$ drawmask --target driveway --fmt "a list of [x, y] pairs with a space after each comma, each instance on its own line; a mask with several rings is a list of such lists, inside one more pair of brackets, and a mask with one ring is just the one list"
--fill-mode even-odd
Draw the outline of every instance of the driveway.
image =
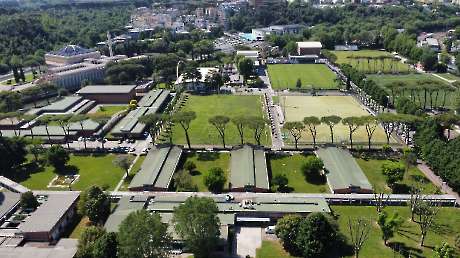
[[262, 243], [262, 229], [257, 227], [236, 227], [236, 252], [237, 256], [241, 257], [245, 257], [249, 254], [252, 258], [256, 256], [256, 249], [260, 247]]

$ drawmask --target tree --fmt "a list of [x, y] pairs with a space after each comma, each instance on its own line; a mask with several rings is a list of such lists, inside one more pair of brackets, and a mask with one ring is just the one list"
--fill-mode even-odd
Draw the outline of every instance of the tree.
[[324, 166], [323, 161], [319, 158], [315, 156], [312, 155], [307, 157], [305, 162], [302, 166], [302, 170], [306, 179], [311, 179], [316, 178], [320, 176], [320, 172], [323, 168]]
[[209, 257], [217, 244], [220, 233], [219, 227], [220, 223], [218, 216], [217, 218], [218, 209], [213, 199], [205, 197], [198, 197], [195, 196], [187, 198], [185, 202], [174, 209], [173, 222], [175, 229], [177, 233], [196, 257]]
[[302, 87], [302, 83], [299, 77], [296, 82], [296, 88], [300, 89]]
[[440, 209], [438, 205], [434, 204], [432, 204], [429, 202], [423, 202], [418, 206], [416, 214], [418, 215], [418, 219], [414, 221], [419, 225], [421, 234], [420, 242], [420, 246], [424, 247], [424, 242], [427, 234], [428, 232], [434, 224], [437, 215]]
[[175, 174], [174, 181], [175, 190], [181, 192], [197, 192], [198, 190], [197, 186], [193, 183], [192, 177], [189, 172], [188, 174], [186, 171], [179, 171], [179, 172]]
[[[98, 239], [102, 238], [106, 233], [105, 229], [101, 227], [94, 226], [85, 227], [78, 241], [78, 249], [76, 257], [82, 257], [80, 258], [89, 257], [93, 257], [94, 246]], [[116, 251], [116, 246], [115, 249]]]
[[191, 160], [187, 160], [186, 162], [185, 160], [184, 166], [183, 166], [185, 170], [186, 170], [190, 173], [191, 173], [197, 168], [196, 164], [192, 161]]
[[92, 257], [95, 258], [102, 258], [113, 257], [113, 258], [117, 257], [117, 249], [118, 245], [117, 234], [113, 232], [109, 232], [104, 234], [94, 242], [92, 253]]
[[69, 133], [70, 121], [71, 115], [65, 114], [63, 115], [56, 115], [52, 117], [52, 120], [57, 122], [63, 131], [65, 139], [64, 137], [64, 139], [67, 145], [67, 148], [70, 149], [69, 140]]
[[333, 115], [331, 116], [329, 116], [321, 117], [321, 122], [329, 126], [330, 130], [331, 139], [331, 143], [334, 143], [334, 136], [333, 127], [341, 121], [341, 118], [337, 116]]
[[257, 116], [252, 116], [248, 117], [248, 127], [253, 130], [254, 134], [254, 138], [257, 144], [257, 145], [261, 145], [261, 136], [268, 122], [267, 120], [261, 117]]
[[395, 213], [391, 216], [390, 217], [386, 211], [382, 211], [379, 215], [378, 220], [378, 224], [382, 232], [382, 239], [384, 240], [384, 244], [387, 245], [389, 239], [394, 236], [394, 232], [397, 231], [402, 224], [404, 220], [403, 219], [398, 213]]
[[306, 117], [303, 119], [303, 123], [307, 126], [310, 132], [313, 139], [314, 148], [316, 148], [316, 142], [317, 130], [317, 126], [321, 124], [321, 122], [319, 118], [314, 116], [309, 116], [311, 117]]
[[367, 220], [361, 217], [355, 220], [354, 220], [350, 218], [348, 220], [348, 227], [350, 239], [354, 249], [355, 257], [357, 258], [359, 257], [359, 253], [362, 247], [367, 240], [368, 240], [371, 229], [371, 223]]
[[404, 177], [405, 169], [403, 165], [399, 163], [393, 162], [385, 162], [382, 166], [382, 173], [385, 175], [387, 184], [392, 188], [393, 188], [396, 182], [401, 181]]
[[298, 228], [296, 243], [303, 257], [331, 257], [327, 255], [339, 249], [343, 246], [344, 238], [341, 234], [337, 225], [333, 220], [322, 213], [315, 212], [310, 214], [304, 219], [303, 219]]
[[226, 127], [230, 120], [230, 118], [226, 116], [218, 115], [210, 118], [209, 119], [209, 123], [213, 125], [218, 131], [221, 137], [224, 149], [225, 147], [226, 149], [225, 138], [225, 133]]
[[245, 82], [247, 81], [248, 77], [252, 75], [253, 73], [254, 68], [254, 64], [253, 60], [243, 57], [245, 58], [240, 59], [237, 66], [239, 72], [243, 77]]
[[29, 209], [34, 210], [40, 205], [36, 198], [31, 191], [29, 191], [22, 194], [21, 195], [20, 202], [19, 204], [22, 209]]
[[160, 120], [160, 116], [157, 114], [149, 114], [142, 116], [141, 116], [138, 121], [144, 124], [148, 127], [150, 135], [152, 139], [152, 143], [154, 141], [156, 133], [157, 127], [157, 125]]
[[34, 162], [37, 163], [38, 163], [39, 159], [39, 155], [43, 154], [44, 153], [44, 149], [42, 145], [42, 141], [43, 140], [35, 138], [37, 139], [32, 139], [27, 146], [28, 153], [32, 154], [34, 157]]
[[362, 124], [362, 120], [358, 117], [347, 117], [343, 119], [342, 122], [344, 125], [348, 126], [349, 130], [349, 136], [350, 144], [350, 148], [353, 149], [353, 134]]
[[49, 148], [48, 149], [46, 153], [46, 159], [48, 163], [52, 165], [55, 169], [56, 171], [60, 171], [64, 169], [67, 163], [70, 159], [70, 157], [68, 153], [62, 146], [58, 145], [54, 145]]
[[386, 194], [382, 192], [378, 193], [374, 193], [374, 197], [373, 200], [377, 211], [380, 215], [380, 211], [381, 213], [384, 207], [385, 208], [389, 199], [390, 199], [390, 195]]
[[432, 50], [428, 48], [424, 48], [423, 51], [422, 56], [421, 54], [420, 60], [425, 70], [430, 71], [434, 70], [437, 63], [437, 54]]
[[406, 149], [403, 149], [402, 161], [403, 161], [405, 168], [405, 173], [408, 173], [409, 169], [417, 165], [417, 156], [415, 152], [409, 148], [404, 148]]
[[382, 113], [377, 116], [377, 120], [381, 123], [386, 135], [387, 142], [388, 146], [390, 143], [390, 139], [392, 134], [396, 128], [396, 123], [401, 122], [402, 122], [402, 116], [398, 115], [399, 114], [387, 113]]
[[18, 137], [8, 138], [4, 137], [0, 137], [0, 153], [3, 155], [0, 155], [0, 174], [4, 175], [12, 172], [15, 170], [26, 161], [26, 157], [27, 153], [26, 148], [26, 144], [23, 138]]
[[297, 246], [296, 239], [297, 239], [298, 231], [299, 226], [303, 219], [302, 217], [296, 214], [290, 214], [284, 216], [280, 219], [278, 221], [275, 228], [275, 232], [278, 238], [280, 238], [286, 251], [296, 256], [300, 254], [300, 250]]
[[[87, 116], [83, 114], [77, 114], [79, 115], [75, 115], [68, 121], [79, 123], [82, 131], [84, 130], [84, 121], [87, 120]], [[85, 151], [87, 148], [87, 146], [86, 137], [83, 137]]]
[[168, 225], [161, 222], [160, 214], [152, 214], [145, 210], [141, 209], [131, 213], [122, 221], [119, 227], [118, 239], [119, 243], [119, 252], [118, 254], [120, 258], [142, 257], [145, 258], [165, 258], [169, 257], [169, 251], [171, 247], [172, 239], [167, 229]]
[[196, 113], [192, 111], [186, 111], [182, 112], [178, 112], [173, 115], [173, 122], [175, 122], [179, 123], [184, 130], [187, 142], [188, 148], [191, 149], [190, 140], [188, 132], [190, 125], [191, 121], [195, 119], [196, 119]]
[[214, 167], [209, 170], [209, 172], [205, 175], [204, 182], [204, 183], [208, 188], [211, 192], [218, 193], [222, 192], [226, 179], [224, 171], [219, 167]]
[[378, 126], [378, 122], [376, 118], [373, 116], [366, 116], [361, 118], [366, 130], [367, 135], [368, 139], [368, 148], [370, 151], [371, 147], [371, 140], [375, 131], [376, 130]]
[[129, 169], [131, 165], [131, 161], [129, 157], [126, 155], [120, 155], [122, 156], [118, 156], [112, 161], [114, 165], [119, 167], [125, 171], [127, 178], [129, 175]]
[[234, 125], [236, 126], [240, 137], [241, 143], [242, 144], [244, 144], [244, 133], [245, 127], [247, 127], [250, 123], [250, 122], [247, 116], [241, 115], [239, 116], [233, 117], [231, 120]]
[[451, 247], [448, 243], [444, 243], [440, 246], [436, 246], [434, 249], [434, 258], [454, 258], [454, 255], [455, 251], [453, 247]]
[[102, 225], [107, 218], [110, 213], [110, 198], [100, 187], [96, 186], [92, 186], [85, 190], [82, 194], [78, 205], [79, 211], [82, 215], [86, 215], [92, 223]]
[[277, 191], [280, 192], [284, 192], [286, 189], [289, 182], [287, 176], [284, 174], [277, 174], [277, 175], [273, 177], [272, 182], [275, 185], [277, 185]]
[[291, 135], [294, 139], [295, 143], [295, 148], [298, 149], [298, 142], [302, 135], [303, 130], [304, 132], [305, 126], [302, 122], [291, 121], [293, 122], [286, 122], [284, 126], [284, 129], [288, 130]]
[[38, 118], [38, 124], [40, 125], [44, 125], [45, 127], [46, 135], [47, 133], [48, 143], [50, 143], [52, 145], [51, 141], [51, 137], [49, 133], [49, 122], [50, 124], [52, 120], [52, 116], [50, 115], [45, 115]]

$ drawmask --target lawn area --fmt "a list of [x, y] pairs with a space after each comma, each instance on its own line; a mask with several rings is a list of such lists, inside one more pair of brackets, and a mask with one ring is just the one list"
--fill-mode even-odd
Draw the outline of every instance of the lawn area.
[[[191, 144], [209, 144], [222, 146], [222, 140], [216, 128], [208, 122], [209, 118], [218, 115], [223, 115], [232, 118], [239, 115], [264, 116], [262, 109], [262, 100], [261, 96], [247, 96], [225, 95], [219, 95], [201, 96], [191, 95], [184, 106], [180, 111], [194, 111], [198, 117], [191, 122], [189, 132]], [[225, 131], [225, 139], [227, 145], [235, 145], [240, 144], [240, 138], [236, 126], [230, 122]], [[186, 144], [185, 134], [180, 124], [175, 124], [173, 130], [173, 143]], [[266, 131], [262, 133], [261, 144], [267, 145], [271, 145], [271, 137], [268, 125]], [[245, 141], [255, 143], [252, 130], [246, 128], [245, 133]]]
[[301, 79], [302, 85], [301, 89], [309, 89], [313, 88], [320, 89], [337, 89], [337, 84], [334, 80], [336, 76], [326, 65], [322, 64], [277, 64], [268, 66], [268, 72], [271, 84], [274, 89], [296, 89], [296, 83], [298, 79]]
[[98, 110], [94, 113], [98, 115], [110, 117], [119, 112], [127, 109], [127, 106], [125, 105], [101, 105], [103, 106], [99, 106], [99, 110]]
[[[394, 83], [392, 82], [402, 81], [408, 84], [409, 86], [418, 85], [420, 82], [430, 80], [442, 84], [448, 85], [448, 83], [441, 79], [429, 74], [408, 74], [406, 75], [372, 75], [368, 76], [368, 77], [384, 88], [389, 84]], [[451, 93], [446, 95], [446, 106], [452, 108], [455, 102], [455, 93]], [[444, 97], [444, 92], [440, 90], [437, 100], [438, 105], [442, 105]], [[424, 94], [418, 94], [421, 96], [416, 96], [415, 100], [418, 104], [418, 97], [420, 97], [423, 102]], [[437, 94], [433, 94], [433, 104], [436, 101], [435, 96]], [[409, 92], [407, 91], [405, 96], [409, 97]], [[430, 101], [429, 99], [430, 97], [428, 93], [428, 105]], [[391, 91], [387, 90], [387, 91], [390, 96]]]
[[[375, 192], [380, 192], [391, 193], [392, 191], [386, 183], [385, 178], [386, 178], [383, 174], [381, 168], [384, 163], [389, 162], [396, 162], [398, 161], [382, 160], [373, 159], [365, 160], [358, 157], [356, 160], [366, 176], [373, 187]], [[423, 174], [419, 169], [415, 167], [410, 169], [401, 183], [399, 188], [402, 193], [408, 193], [408, 187], [418, 184], [422, 187], [424, 193], [435, 193], [437, 189]]]
[[80, 221], [73, 230], [70, 235], [69, 238], [79, 239], [85, 228], [89, 226], [90, 224], [88, 217], [84, 216], [85, 217], [82, 217]]
[[[71, 154], [66, 173], [76, 173], [80, 175], [79, 179], [72, 186], [72, 190], [84, 190], [92, 185], [106, 186], [109, 190], [113, 190], [123, 175], [124, 171], [120, 168], [114, 165], [112, 162], [117, 156], [113, 154], [95, 155], [77, 155]], [[48, 190], [47, 186], [56, 175], [54, 172], [54, 168], [50, 166], [46, 166], [43, 168], [38, 170], [36, 169], [29, 173], [24, 173], [12, 179], [17, 181], [32, 190]], [[67, 190], [67, 188], [53, 188], [53, 190], [58, 190], [60, 189]]]
[[[285, 121], [303, 121], [303, 117], [314, 116], [320, 118], [324, 116], [336, 115], [343, 118], [351, 116], [365, 116], [370, 115], [353, 97], [349, 96], [283, 96], [281, 101], [285, 115]], [[349, 143], [349, 130], [347, 126], [340, 123], [334, 127], [334, 143]], [[330, 143], [330, 131], [328, 125], [322, 124], [317, 127], [317, 143]], [[363, 125], [353, 134], [353, 142], [357, 144], [367, 144], [367, 134]], [[386, 141], [384, 130], [379, 126], [373, 134], [372, 143], [384, 144]], [[309, 143], [313, 142], [310, 132], [307, 128], [303, 133], [299, 143]], [[282, 133], [287, 137], [291, 137], [286, 130]]]
[[183, 164], [187, 161], [191, 161], [195, 164], [197, 168], [192, 173], [192, 182], [198, 187], [198, 191], [203, 192], [207, 192], [209, 191], [204, 184], [204, 177], [209, 170], [214, 167], [218, 167], [223, 169], [227, 179], [224, 187], [227, 191], [229, 181], [230, 169], [230, 153], [208, 152], [188, 152], [183, 155], [182, 161], [179, 166], [179, 170], [183, 169]]
[[280, 242], [276, 241], [272, 241], [264, 240], [262, 243], [261, 247], [256, 250], [256, 258], [293, 258], [295, 257], [288, 254], [284, 249]]
[[[460, 233], [460, 209], [454, 208], [442, 208], [437, 215], [434, 225], [427, 235], [425, 242], [426, 247], [419, 247], [420, 233], [420, 227], [415, 223], [410, 221], [410, 212], [409, 207], [386, 207], [385, 209], [390, 215], [397, 211], [405, 220], [403, 225], [395, 235], [395, 237], [389, 240], [389, 245], [402, 252], [403, 256], [399, 255], [391, 248], [384, 245], [381, 239], [381, 232], [376, 222], [378, 214], [375, 207], [363, 206], [330, 206], [334, 213], [339, 216], [338, 221], [341, 230], [348, 238], [348, 219], [362, 217], [371, 219], [373, 221], [371, 230], [368, 241], [364, 245], [360, 253], [360, 257], [366, 258], [375, 257], [383, 258], [404, 257], [409, 257], [408, 251], [412, 252], [410, 257], [433, 257], [432, 248], [445, 242], [449, 242], [450, 246], [454, 246], [454, 240], [456, 235]], [[460, 249], [454, 257], [458, 257]]]
[[[385, 72], [390, 72], [395, 70], [402, 72], [408, 72], [409, 66], [399, 61], [394, 61], [392, 62], [388, 59], [383, 62], [383, 61], [375, 59], [370, 59], [369, 61], [364, 57], [380, 57], [384, 56], [388, 57], [392, 57], [391, 53], [385, 51], [373, 50], [361, 50], [357, 51], [332, 51], [337, 57], [336, 63], [341, 64], [350, 64], [356, 69], [363, 72], [368, 73], [376, 73], [380, 71]], [[358, 60], [357, 57], [363, 57]]]
[[[306, 159], [307, 155], [297, 154], [291, 155], [271, 155], [268, 157], [269, 161], [268, 165], [271, 172], [271, 179], [277, 175], [283, 174], [287, 176], [288, 180], [288, 187], [292, 188], [291, 192], [298, 193], [329, 193], [329, 189], [326, 183], [326, 181], [310, 182], [306, 180], [302, 172], [301, 168]], [[275, 190], [272, 185], [272, 190]]]
[[142, 165], [146, 157], [146, 155], [143, 155], [138, 158], [138, 159], [131, 168], [131, 169], [129, 172], [129, 177], [125, 178], [120, 188], [119, 187], [119, 191], [127, 191], [128, 189], [128, 187], [132, 179], [135, 175], [136, 173], [140, 171]]
[[[23, 74], [25, 75], [25, 83], [28, 83], [34, 80], [33, 78], [33, 74], [31, 72]], [[1, 80], [0, 85], [8, 85], [8, 86], [12, 85], [16, 85], [14, 78], [11, 78], [11, 84], [7, 84], [7, 80], [2, 81]], [[37, 78], [41, 75], [37, 74]], [[22, 79], [21, 82], [22, 84]]]

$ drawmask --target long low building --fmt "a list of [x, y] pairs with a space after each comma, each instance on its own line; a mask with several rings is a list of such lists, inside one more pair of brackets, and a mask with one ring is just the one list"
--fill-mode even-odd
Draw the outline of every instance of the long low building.
[[89, 99], [101, 104], [127, 104], [136, 97], [136, 90], [135, 92], [136, 85], [90, 85], [82, 88], [76, 93], [81, 96], [87, 99]]
[[161, 105], [169, 96], [170, 92], [169, 90], [165, 90], [161, 89], [159, 90], [152, 90], [139, 101], [138, 106], [143, 107], [152, 107]]
[[231, 172], [230, 191], [246, 191], [265, 192], [269, 190], [269, 181], [264, 148], [250, 145], [245, 145], [234, 148], [231, 152]]
[[327, 148], [321, 148], [316, 151], [317, 154], [323, 161], [325, 169], [325, 173], [328, 184], [332, 192], [337, 194], [356, 193], [372, 193], [373, 189], [372, 186], [352, 155], [346, 150], [333, 147], [329, 147]]
[[128, 188], [132, 191], [164, 191], [168, 190], [171, 181], [182, 154], [182, 149], [177, 146], [166, 146], [160, 147], [160, 146], [149, 151], [146, 158], [141, 166], [141, 170], [135, 175]]

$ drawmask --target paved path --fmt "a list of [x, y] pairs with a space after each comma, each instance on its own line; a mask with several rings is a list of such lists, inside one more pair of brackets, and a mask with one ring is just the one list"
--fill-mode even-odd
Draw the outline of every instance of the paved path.
[[266, 104], [267, 112], [269, 115], [272, 140], [272, 150], [280, 150], [284, 145], [281, 135], [281, 127], [279, 115], [278, 111], [278, 107], [274, 105], [273, 100], [273, 96], [275, 96], [275, 92], [272, 88], [271, 83], [268, 76], [266, 71], [264, 71], [264, 75], [259, 76], [263, 82], [267, 85], [267, 89], [263, 91], [266, 99]]
[[235, 239], [236, 245], [234, 245], [236, 248], [235, 252], [238, 257], [245, 257], [248, 255], [252, 257], [256, 257], [256, 249], [260, 247], [262, 243], [262, 229], [257, 227], [236, 227], [236, 235]]
[[460, 197], [458, 193], [456, 192], [443, 181], [440, 177], [436, 175], [426, 163], [422, 161], [420, 161], [420, 162], [417, 166], [418, 169], [435, 185], [440, 188], [442, 192], [451, 195], [456, 198], [458, 204], [459, 202], [460, 204]]
[[431, 73], [431, 75], [445, 81], [449, 83], [452, 83], [456, 81], [457, 80], [450, 80], [438, 75], [439, 74]]

